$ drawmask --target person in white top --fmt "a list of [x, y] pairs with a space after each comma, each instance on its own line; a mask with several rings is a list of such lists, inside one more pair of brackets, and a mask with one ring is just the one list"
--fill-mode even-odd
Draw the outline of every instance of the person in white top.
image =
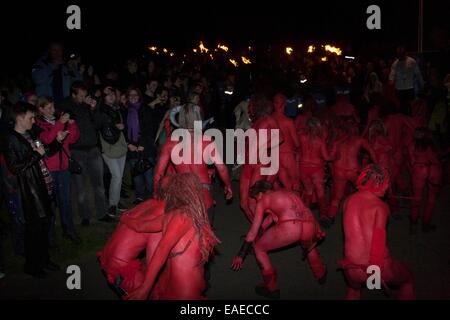
[[410, 102], [415, 98], [415, 88], [417, 84], [419, 90], [423, 88], [423, 79], [417, 62], [413, 58], [406, 55], [405, 47], [399, 46], [397, 49], [397, 59], [392, 63], [389, 79], [390, 83], [395, 86], [397, 98], [399, 99], [401, 106], [402, 113], [409, 114], [410, 106]]

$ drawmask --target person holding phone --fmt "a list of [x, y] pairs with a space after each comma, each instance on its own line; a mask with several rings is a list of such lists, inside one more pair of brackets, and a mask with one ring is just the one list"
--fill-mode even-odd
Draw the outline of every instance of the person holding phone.
[[53, 213], [52, 207], [53, 187], [53, 180], [45, 163], [45, 156], [50, 157], [57, 153], [61, 146], [57, 139], [46, 145], [42, 144], [36, 137], [32, 129], [35, 122], [35, 107], [25, 102], [19, 102], [11, 109], [11, 115], [14, 120], [14, 129], [10, 131], [7, 140], [6, 159], [8, 167], [12, 174], [17, 175], [18, 186], [25, 222], [25, 272], [36, 278], [45, 278], [47, 274], [44, 269], [52, 271], [59, 270], [59, 266], [50, 260], [48, 249], [48, 243], [49, 226]]

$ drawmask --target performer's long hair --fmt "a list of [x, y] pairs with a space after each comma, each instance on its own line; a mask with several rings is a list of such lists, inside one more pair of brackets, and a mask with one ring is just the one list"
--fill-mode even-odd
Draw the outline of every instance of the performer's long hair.
[[358, 190], [362, 190], [369, 191], [376, 194], [381, 195], [386, 191], [389, 186], [390, 180], [390, 175], [389, 170], [385, 168], [377, 165], [378, 164], [370, 164], [364, 168], [357, 179], [356, 184]]
[[219, 242], [212, 230], [210, 224], [203, 199], [203, 188], [197, 176], [192, 173], [183, 173], [173, 176], [166, 191], [166, 202], [165, 211], [168, 212], [177, 209], [181, 209], [190, 218], [191, 218], [199, 240], [202, 259], [202, 262], [207, 262], [208, 258], [215, 246]]

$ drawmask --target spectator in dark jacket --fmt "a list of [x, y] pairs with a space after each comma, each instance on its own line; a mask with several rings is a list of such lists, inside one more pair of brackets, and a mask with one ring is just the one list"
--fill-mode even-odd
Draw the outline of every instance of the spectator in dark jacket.
[[87, 199], [88, 190], [85, 182], [88, 178], [94, 191], [96, 216], [99, 221], [108, 222], [113, 221], [113, 217], [107, 214], [103, 178], [103, 162], [99, 146], [99, 140], [98, 131], [101, 125], [101, 115], [97, 108], [96, 100], [90, 98], [87, 94], [87, 88], [80, 82], [75, 82], [71, 88], [71, 96], [63, 101], [59, 106], [60, 112], [69, 113], [72, 119], [76, 120], [80, 133], [80, 137], [78, 141], [72, 145], [71, 150], [72, 157], [82, 166], [82, 173], [72, 175], [75, 185], [77, 196], [79, 213], [82, 218], [82, 225], [87, 227], [90, 223], [90, 211]]
[[50, 218], [53, 214], [51, 205], [53, 193], [53, 181], [49, 171], [44, 161], [44, 157], [54, 155], [61, 146], [57, 139], [53, 140], [49, 145], [45, 146], [36, 138], [31, 130], [34, 124], [35, 110], [33, 106], [24, 102], [19, 102], [13, 108], [11, 114], [15, 122], [14, 130], [11, 131], [8, 137], [6, 156], [7, 164], [11, 172], [17, 176], [19, 190], [25, 221], [25, 272], [35, 277], [42, 278], [47, 277], [44, 269], [57, 271], [60, 267], [51, 261], [48, 252], [48, 238]]
[[48, 53], [38, 60], [33, 67], [32, 76], [34, 82], [36, 86], [36, 94], [39, 96], [52, 96], [57, 103], [64, 98], [69, 96], [71, 84], [75, 81], [82, 79], [79, 71], [65, 63], [64, 58], [64, 53], [62, 44], [58, 43], [52, 43], [49, 47]]

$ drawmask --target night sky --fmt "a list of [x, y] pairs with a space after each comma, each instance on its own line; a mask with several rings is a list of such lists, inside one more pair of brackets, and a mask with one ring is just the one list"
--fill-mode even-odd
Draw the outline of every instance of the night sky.
[[[412, 52], [416, 49], [418, 0], [375, 1], [273, 1], [269, 2], [255, 1], [186, 1], [182, 2], [166, 0], [162, 1], [85, 1], [73, 0], [65, 1], [0, 2], [0, 16], [3, 60], [0, 62], [4, 71], [13, 68], [28, 68], [45, 49], [49, 41], [53, 39], [61, 40], [69, 47], [75, 48], [94, 61], [114, 60], [133, 52], [139, 54], [147, 44], [157, 44], [176, 49], [191, 48], [198, 40], [211, 41], [222, 40], [231, 46], [279, 43], [289, 43], [294, 45], [316, 40], [350, 44], [355, 48], [360, 48], [371, 44], [404, 42]], [[443, 1], [425, 1], [425, 35], [437, 26], [449, 29], [448, 9]], [[81, 9], [82, 30], [66, 30], [66, 9], [69, 4], [78, 4]], [[381, 8], [382, 29], [373, 31], [366, 28], [366, 7], [371, 4], [378, 4]]]

